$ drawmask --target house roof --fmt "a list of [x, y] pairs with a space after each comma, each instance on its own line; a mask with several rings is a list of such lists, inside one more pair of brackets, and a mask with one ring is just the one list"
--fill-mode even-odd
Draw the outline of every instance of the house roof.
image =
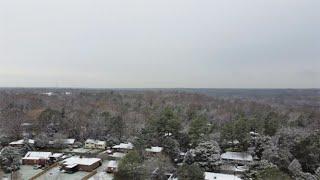
[[113, 146], [112, 148], [117, 149], [133, 149], [133, 144], [129, 142], [130, 143], [121, 143], [118, 145]]
[[[11, 143], [8, 144], [10, 145], [23, 145], [25, 143], [24, 139], [22, 139], [20, 140], [11, 142]], [[26, 141], [30, 144], [34, 144], [35, 141], [33, 139], [29, 139]]]
[[88, 139], [84, 142], [87, 143], [94, 143], [96, 141], [93, 139]]
[[101, 159], [99, 158], [81, 158], [77, 156], [75, 156], [64, 160], [63, 163], [65, 165], [69, 166], [75, 164], [83, 165], [87, 165], [89, 166], [97, 162], [101, 161]]
[[50, 152], [41, 152], [29, 151], [25, 156], [23, 159], [49, 159], [49, 157], [53, 154]]
[[61, 141], [58, 139], [55, 140], [51, 141], [53, 140], [49, 141], [49, 144], [54, 144], [58, 142], [62, 142], [64, 144], [69, 145], [73, 145], [75, 141], [75, 139], [61, 139]]
[[63, 141], [65, 144], [69, 144], [70, 145], [74, 144], [75, 140], [76, 139], [63, 139]]
[[96, 140], [92, 139], [88, 139], [84, 142], [87, 143], [99, 145], [106, 145], [106, 142], [104, 141]]
[[69, 164], [71, 165], [66, 165], [65, 167], [70, 169], [75, 167], [79, 165], [77, 164]]
[[238, 177], [233, 175], [225, 174], [217, 173], [205, 172], [205, 180], [242, 180]]
[[152, 148], [148, 148], [144, 149], [148, 152], [151, 152], [158, 153], [162, 152], [163, 148], [164, 147], [150, 147]]
[[252, 156], [248, 153], [242, 152], [225, 152], [227, 153], [223, 153], [221, 156], [222, 159], [229, 160], [234, 160], [247, 161], [251, 161], [253, 160]]
[[55, 153], [53, 154], [49, 157], [58, 158], [63, 156], [63, 153]]
[[118, 162], [116, 161], [112, 161], [114, 160], [108, 162], [107, 167], [113, 168], [117, 168], [118, 166]]
[[234, 140], [232, 141], [228, 141], [228, 144], [235, 144], [236, 145], [240, 143], [238, 140]]

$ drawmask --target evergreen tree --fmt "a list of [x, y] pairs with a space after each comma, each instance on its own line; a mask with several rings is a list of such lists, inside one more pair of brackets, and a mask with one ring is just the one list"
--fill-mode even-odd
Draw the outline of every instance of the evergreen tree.
[[184, 164], [178, 168], [178, 179], [181, 180], [204, 180], [204, 172], [202, 170], [198, 165], [194, 164], [188, 165], [190, 164]]
[[117, 173], [115, 173], [115, 180], [129, 180], [127, 179], [134, 180], [139, 180], [144, 179], [144, 178], [146, 175], [145, 169], [142, 164], [143, 161], [141, 157], [138, 152], [134, 151], [130, 151], [123, 159], [120, 160]]
[[203, 116], [201, 116], [193, 119], [190, 125], [189, 131], [189, 135], [192, 145], [197, 145], [203, 136], [204, 137], [206, 133], [207, 134], [209, 129], [208, 128], [208, 123], [207, 119]]

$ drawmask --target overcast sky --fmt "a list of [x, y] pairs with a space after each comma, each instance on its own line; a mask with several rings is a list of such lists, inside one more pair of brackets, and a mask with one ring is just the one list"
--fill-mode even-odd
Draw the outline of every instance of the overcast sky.
[[72, 87], [127, 88], [172, 88], [177, 87], [202, 88], [320, 88], [320, 0], [314, 0], [127, 0], [0, 0], [0, 87]]

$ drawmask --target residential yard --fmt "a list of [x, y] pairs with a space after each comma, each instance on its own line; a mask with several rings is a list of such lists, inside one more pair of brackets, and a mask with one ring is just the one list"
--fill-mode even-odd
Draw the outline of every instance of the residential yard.
[[88, 174], [90, 174], [87, 172], [79, 171], [72, 174], [64, 173], [65, 172], [60, 172], [59, 167], [60, 166], [57, 166], [47, 172], [43, 175], [36, 179], [39, 180], [79, 180], [81, 179]]
[[106, 160], [102, 162], [104, 163], [97, 169], [97, 174], [90, 178], [88, 179], [91, 180], [112, 180], [113, 178], [113, 174], [106, 173], [105, 171], [107, 167], [107, 165], [109, 161]]
[[23, 180], [27, 180], [34, 176], [35, 175], [43, 171], [42, 169], [33, 169], [33, 166], [27, 165], [21, 165], [20, 168], [21, 169], [17, 172], [20, 173], [21, 177]]
[[36, 169], [38, 170], [33, 169], [33, 166], [25, 165], [21, 165], [19, 170], [15, 172], [14, 173], [11, 179], [11, 173], [8, 173], [6, 174], [1, 171], [0, 174], [0, 180], [7, 180], [17, 178], [15, 179], [20, 179], [27, 180], [34, 176], [42, 171], [42, 169]]

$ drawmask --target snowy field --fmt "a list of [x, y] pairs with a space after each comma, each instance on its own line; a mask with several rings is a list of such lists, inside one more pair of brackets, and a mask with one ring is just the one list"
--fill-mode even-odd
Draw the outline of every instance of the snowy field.
[[79, 180], [86, 176], [86, 175], [90, 173], [87, 172], [79, 171], [72, 174], [71, 174], [60, 172], [59, 167], [55, 167], [47, 172], [43, 175], [36, 179], [39, 180]]

